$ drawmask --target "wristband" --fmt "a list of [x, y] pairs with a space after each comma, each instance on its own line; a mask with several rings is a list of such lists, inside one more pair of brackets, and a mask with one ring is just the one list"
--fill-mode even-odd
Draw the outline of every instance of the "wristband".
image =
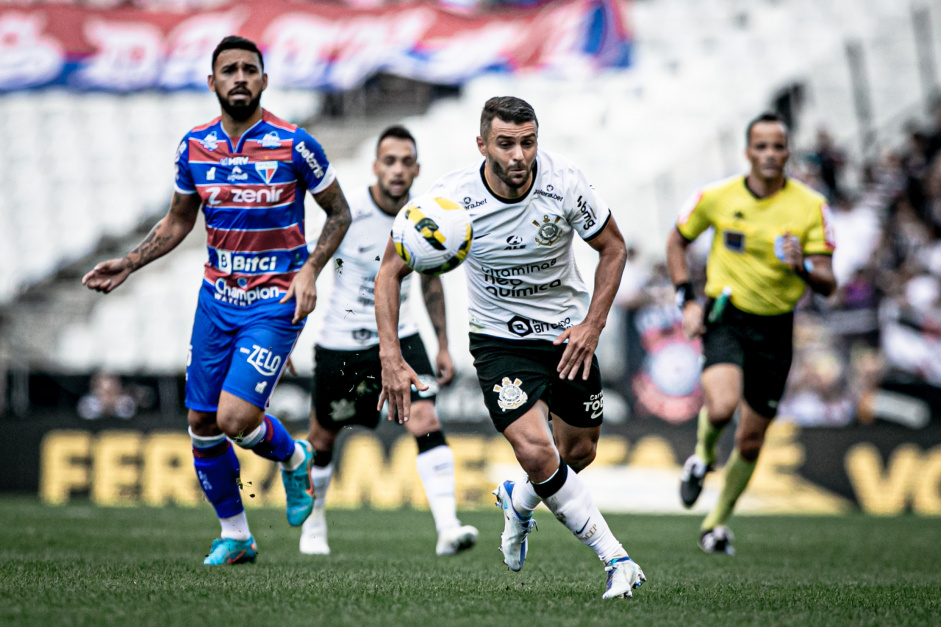
[[692, 283], [688, 281], [675, 285], [676, 295], [676, 304], [678, 308], [683, 309], [688, 302], [695, 301], [696, 297], [694, 292]]
[[811, 259], [805, 257], [804, 261], [803, 266], [808, 275], [813, 273], [814, 269], [814, 265]]

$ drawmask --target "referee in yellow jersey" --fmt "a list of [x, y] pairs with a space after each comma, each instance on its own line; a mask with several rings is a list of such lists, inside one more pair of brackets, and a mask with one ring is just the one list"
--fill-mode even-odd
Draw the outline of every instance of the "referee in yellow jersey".
[[[785, 166], [789, 157], [788, 128], [781, 116], [765, 113], [747, 125], [745, 154], [750, 164], [750, 173], [711, 184], [695, 195], [684, 210], [667, 242], [667, 263], [683, 316], [683, 328], [690, 338], [703, 335], [703, 386], [706, 405], [700, 413], [695, 453], [685, 461], [681, 479], [681, 499], [690, 508], [700, 495], [706, 473], [714, 467], [716, 442], [737, 409], [739, 413], [734, 449], [725, 467], [725, 478], [718, 502], [702, 524], [699, 545], [705, 552], [733, 554], [732, 535], [725, 525], [751, 477], [768, 427], [777, 412], [792, 360], [793, 310], [807, 287], [826, 296], [836, 288], [831, 261], [834, 245], [825, 198], [801, 183], [785, 176]], [[706, 270], [705, 305], [701, 304], [689, 280], [686, 255], [688, 245], [711, 226], [715, 230]]]

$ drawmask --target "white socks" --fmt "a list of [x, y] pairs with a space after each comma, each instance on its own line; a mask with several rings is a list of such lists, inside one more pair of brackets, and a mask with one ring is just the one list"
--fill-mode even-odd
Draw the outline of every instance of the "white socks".
[[243, 541], [248, 540], [251, 536], [245, 512], [244, 511], [232, 517], [219, 519], [222, 529], [220, 537]]
[[595, 551], [603, 563], [607, 564], [613, 559], [628, 556], [626, 552], [619, 541], [615, 538], [603, 517], [593, 501], [585, 485], [575, 472], [569, 471], [565, 482], [557, 492], [543, 501], [552, 513], [580, 540]]
[[290, 459], [284, 462], [279, 462], [280, 467], [287, 471], [292, 471], [297, 469], [306, 459], [306, 457], [304, 449], [299, 442], [294, 442], [295, 447], [294, 451]]
[[523, 482], [517, 482], [514, 487], [512, 494], [512, 503], [514, 508], [520, 516], [526, 517], [531, 515], [535, 509], [542, 500], [536, 493], [530, 480]]
[[331, 480], [334, 467], [332, 463], [324, 467], [312, 465], [310, 472], [312, 486], [314, 493], [314, 509], [323, 509], [325, 506], [325, 499]]
[[456, 515], [455, 483], [454, 474], [454, 458], [452, 450], [446, 445], [440, 445], [417, 455], [416, 466], [424, 488], [435, 523], [438, 532], [457, 527], [461, 524]]

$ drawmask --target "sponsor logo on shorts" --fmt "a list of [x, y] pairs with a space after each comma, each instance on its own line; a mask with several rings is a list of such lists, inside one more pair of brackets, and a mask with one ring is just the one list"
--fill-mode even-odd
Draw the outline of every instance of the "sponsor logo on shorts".
[[266, 381], [260, 381], [255, 387], [255, 392], [259, 394], [263, 394], [268, 382]]
[[520, 337], [524, 337], [533, 333], [542, 333], [567, 329], [573, 326], [569, 317], [554, 323], [545, 322], [526, 318], [517, 315], [508, 321], [507, 326], [510, 332]]
[[281, 298], [281, 290], [277, 287], [261, 287], [248, 290], [226, 284], [225, 280], [221, 278], [214, 283], [215, 293], [215, 299], [231, 304], [243, 306], [250, 305], [258, 300], [264, 300], [277, 298]]
[[516, 377], [512, 383], [508, 377], [503, 377], [502, 381], [502, 385], [494, 385], [493, 391], [498, 393], [498, 404], [503, 411], [515, 409], [524, 404], [528, 399], [528, 395], [521, 389], [522, 381]]
[[251, 350], [243, 347], [240, 352], [249, 354], [247, 360], [258, 372], [264, 376], [274, 376], [278, 371], [282, 362], [282, 357], [269, 350], [253, 344]]
[[603, 391], [599, 392], [599, 393], [591, 395], [588, 401], [583, 403], [586, 413], [591, 412], [591, 418], [596, 419], [602, 416], [604, 404]]
[[340, 399], [330, 403], [331, 410], [330, 414], [331, 418], [334, 422], [344, 422], [353, 418], [356, 414], [355, 403], [347, 399]]
[[539, 227], [535, 236], [535, 240], [539, 245], [548, 246], [553, 244], [562, 236], [562, 228], [557, 224], [563, 219], [557, 215], [553, 221], [548, 215], [544, 215], [542, 224], [533, 219], [532, 225]]

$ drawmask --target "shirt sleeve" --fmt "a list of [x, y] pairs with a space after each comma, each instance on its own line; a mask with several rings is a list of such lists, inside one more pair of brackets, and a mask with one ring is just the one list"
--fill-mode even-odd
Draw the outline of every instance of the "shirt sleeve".
[[567, 212], [568, 222], [584, 241], [589, 241], [598, 236], [610, 220], [611, 212], [608, 206], [588, 182], [583, 172], [576, 168], [574, 180], [567, 193], [567, 200], [570, 206]]
[[813, 213], [811, 223], [806, 235], [803, 246], [804, 255], [832, 255], [835, 249], [835, 242], [829, 206], [825, 202], [821, 202], [818, 207]]
[[302, 129], [298, 129], [295, 134], [292, 156], [292, 161], [299, 181], [303, 182], [304, 186], [313, 194], [319, 193], [333, 183], [336, 177], [321, 145], [308, 133]]
[[712, 203], [705, 192], [701, 190], [691, 196], [684, 205], [676, 224], [677, 229], [683, 237], [689, 241], [695, 240], [698, 236], [712, 225], [711, 207]]
[[191, 195], [197, 192], [190, 169], [189, 158], [189, 135], [187, 134], [178, 146], [175, 157], [175, 188], [178, 193], [186, 195]]

